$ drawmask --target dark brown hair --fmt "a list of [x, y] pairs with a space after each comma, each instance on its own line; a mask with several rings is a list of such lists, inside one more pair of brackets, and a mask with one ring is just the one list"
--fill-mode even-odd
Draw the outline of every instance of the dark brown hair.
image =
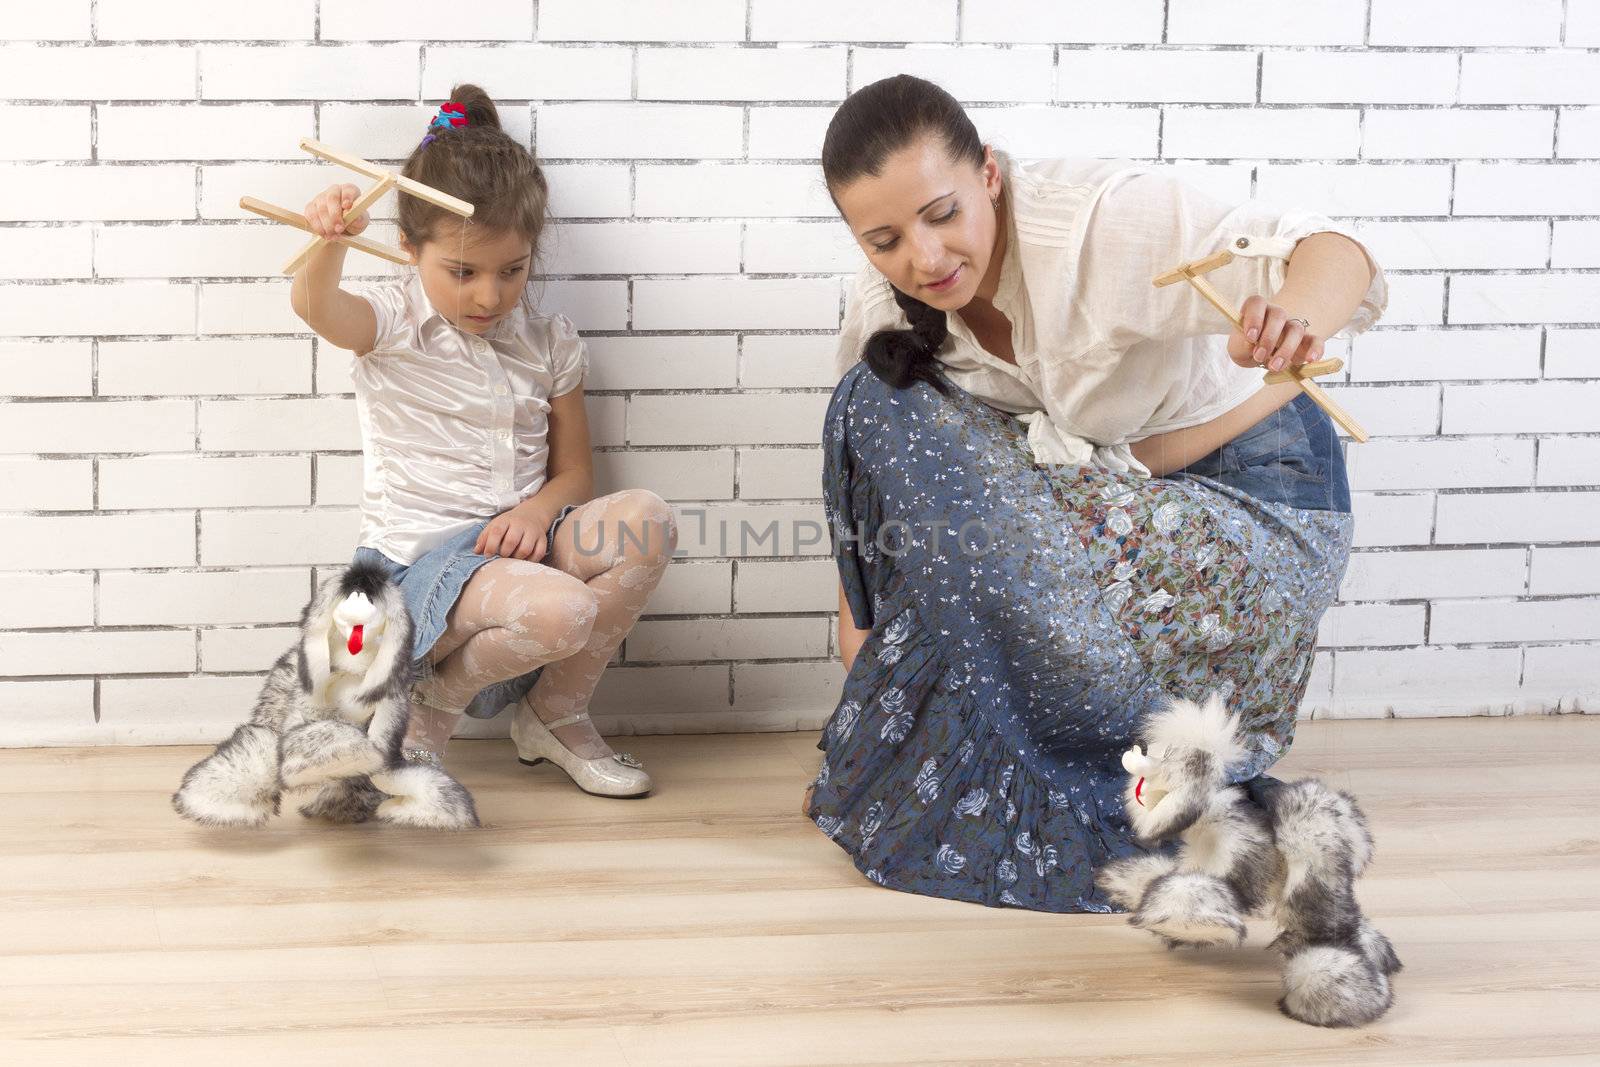
[[[952, 161], [982, 167], [985, 152], [975, 127], [957, 100], [937, 84], [909, 75], [897, 75], [869, 84], [848, 97], [832, 117], [824, 139], [821, 157], [824, 178], [837, 208], [835, 191], [862, 177], [880, 175], [888, 157], [930, 134], [941, 137]], [[949, 391], [938, 374], [935, 354], [949, 332], [945, 313], [894, 288], [894, 298], [909, 320], [910, 330], [880, 330], [865, 341], [862, 356], [875, 375], [895, 389], [903, 389], [922, 379], [946, 396]]]
[[[548, 181], [530, 152], [502, 129], [495, 103], [483, 89], [471, 83], [454, 86], [448, 99], [464, 105], [469, 124], [459, 127], [431, 127], [406, 161], [401, 174], [473, 204], [472, 225], [496, 232], [515, 232], [527, 238], [536, 252], [547, 221]], [[398, 222], [400, 231], [413, 250], [437, 236], [441, 223], [461, 222], [457, 216], [418, 197], [399, 196]]]

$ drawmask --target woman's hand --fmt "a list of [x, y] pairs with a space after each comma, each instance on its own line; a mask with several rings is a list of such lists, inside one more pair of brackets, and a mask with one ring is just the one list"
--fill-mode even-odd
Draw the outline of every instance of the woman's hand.
[[483, 530], [474, 546], [474, 553], [480, 555], [497, 555], [539, 562], [546, 551], [546, 536], [552, 517], [524, 503], [495, 517]]
[[1244, 330], [1233, 330], [1228, 339], [1228, 355], [1236, 365], [1243, 367], [1261, 366], [1271, 372], [1312, 362], [1322, 358], [1326, 339], [1313, 333], [1296, 321], [1291, 321], [1291, 313], [1282, 306], [1269, 302], [1258, 294], [1246, 298], [1241, 310]]
[[353, 184], [334, 184], [308, 202], [304, 213], [313, 233], [324, 240], [343, 235], [357, 235], [364, 231], [370, 220], [366, 211], [346, 225], [342, 219], [360, 196], [361, 190]]

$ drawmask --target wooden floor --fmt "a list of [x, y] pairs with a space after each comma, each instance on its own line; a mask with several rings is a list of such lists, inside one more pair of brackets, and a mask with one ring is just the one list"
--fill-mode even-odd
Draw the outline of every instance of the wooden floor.
[[1170, 955], [1118, 915], [1047, 915], [918, 897], [872, 886], [797, 810], [819, 758], [814, 734], [627, 738], [659, 782], [656, 794], [640, 802], [588, 798], [550, 767], [519, 767], [506, 741], [456, 742], [450, 759], [477, 799], [488, 828], [460, 835], [314, 826], [293, 815], [260, 832], [207, 832], [178, 820], [166, 799], [200, 748], [0, 750], [0, 1062], [16, 1064], [334, 1063], [377, 1052], [393, 1064], [976, 1064], [1107, 1063], [1600, 1063], [1600, 719], [1568, 717], [1306, 723], [1279, 776], [1315, 773], [1359, 796], [1374, 824], [1379, 854], [1361, 889], [1362, 903], [1405, 960], [1393, 1013], [1365, 1031], [1330, 1031], [1300, 1025], [1276, 1013], [1278, 962], [1259, 923], [1244, 950]]

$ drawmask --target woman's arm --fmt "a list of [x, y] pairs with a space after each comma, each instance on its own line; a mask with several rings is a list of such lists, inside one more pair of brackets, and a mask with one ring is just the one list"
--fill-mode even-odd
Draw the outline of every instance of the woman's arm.
[[855, 656], [871, 631], [856, 628], [853, 614], [848, 604], [844, 588], [841, 581], [839, 593], [838, 635], [841, 657], [846, 673], [850, 672]]
[[[1283, 287], [1270, 299], [1251, 296], [1240, 310], [1246, 331], [1232, 330], [1228, 341], [1229, 356], [1240, 366], [1291, 367], [1321, 358], [1326, 338], [1344, 327], [1360, 304], [1376, 272], [1362, 247], [1340, 234], [1322, 232], [1299, 240], [1289, 258]], [[1300, 390], [1293, 382], [1265, 386], [1242, 404], [1208, 422], [1145, 438], [1129, 447], [1134, 456], [1157, 477], [1181, 469], [1217, 449], [1295, 397]], [[1309, 330], [1288, 321], [1298, 316], [1312, 324]]]

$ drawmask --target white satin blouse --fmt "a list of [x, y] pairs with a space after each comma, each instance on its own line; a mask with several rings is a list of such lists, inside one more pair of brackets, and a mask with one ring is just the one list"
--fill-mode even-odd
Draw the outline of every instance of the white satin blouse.
[[[1256, 199], [1226, 204], [1158, 169], [1121, 160], [1065, 159], [1021, 165], [999, 152], [1008, 202], [1008, 240], [994, 305], [1011, 321], [1015, 365], [986, 352], [958, 314], [948, 315], [949, 336], [936, 354], [948, 377], [965, 390], [1025, 423], [1035, 462], [1086, 465], [1150, 474], [1127, 447], [1145, 437], [1210, 421], [1240, 404], [1262, 387], [1263, 369], [1237, 367], [1226, 354], [1231, 323], [1185, 282], [1156, 289], [1154, 276], [1226, 248], [1236, 259], [1204, 277], [1237, 309], [1251, 293], [1269, 297], [1283, 285], [1288, 257], [1299, 239], [1324, 230], [1355, 238], [1352, 230], [1315, 213], [1279, 210]], [[836, 370], [841, 376], [860, 356], [863, 344], [877, 330], [909, 328], [886, 278], [869, 263], [856, 275], [838, 344]], [[1368, 252], [1375, 276], [1349, 323], [1311, 325], [1322, 336], [1360, 333], [1380, 317], [1388, 301], [1386, 280]]]
[[474, 524], [504, 512], [537, 492], [547, 479], [549, 399], [580, 386], [589, 362], [586, 345], [566, 316], [537, 313], [527, 299], [481, 337], [460, 331], [432, 307], [414, 270], [404, 277], [371, 285], [360, 292], [377, 315], [377, 341], [372, 352], [355, 358], [352, 368], [364, 453], [360, 543], [406, 565]]

